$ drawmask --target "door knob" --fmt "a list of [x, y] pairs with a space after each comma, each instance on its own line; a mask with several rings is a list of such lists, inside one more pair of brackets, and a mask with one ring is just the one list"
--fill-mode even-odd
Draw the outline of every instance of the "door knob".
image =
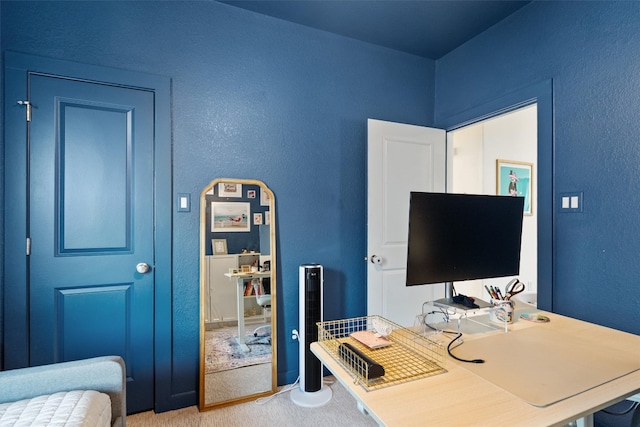
[[370, 259], [373, 264], [377, 264], [378, 265], [382, 263], [382, 258], [376, 255], [372, 255]]
[[136, 271], [139, 273], [144, 274], [149, 272], [150, 270], [150, 266], [146, 263], [142, 262], [144, 263], [138, 263], [136, 266]]

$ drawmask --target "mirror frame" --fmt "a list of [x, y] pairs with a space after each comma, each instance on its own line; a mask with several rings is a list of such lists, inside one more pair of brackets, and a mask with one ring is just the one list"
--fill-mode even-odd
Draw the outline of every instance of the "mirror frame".
[[[275, 198], [271, 189], [263, 181], [251, 179], [219, 178], [210, 182], [200, 193], [200, 302], [199, 369], [199, 410], [203, 411], [225, 406], [246, 402], [257, 398], [271, 395], [277, 393], [277, 313], [276, 309], [277, 303], [276, 268], [277, 264], [276, 249], [276, 227]], [[258, 186], [270, 196], [270, 253], [271, 261], [270, 272], [271, 287], [270, 292], [272, 296], [271, 309], [271, 334], [272, 350], [271, 389], [261, 392], [213, 403], [206, 403], [205, 394], [205, 300], [207, 280], [205, 276], [206, 248], [207, 241], [206, 236], [207, 225], [206, 216], [206, 194], [218, 184], [227, 182], [248, 185]]]

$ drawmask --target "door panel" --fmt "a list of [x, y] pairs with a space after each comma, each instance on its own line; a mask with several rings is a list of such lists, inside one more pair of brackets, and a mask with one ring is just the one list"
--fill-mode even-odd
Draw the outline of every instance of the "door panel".
[[[109, 107], [69, 100], [58, 101], [56, 107], [60, 113], [59, 150], [60, 158], [58, 168], [61, 192], [58, 196], [59, 212], [62, 216], [60, 223], [60, 254], [69, 254], [81, 251], [86, 255], [90, 253], [131, 250], [131, 219], [127, 208], [130, 203], [129, 170], [131, 135], [129, 130], [132, 112], [128, 109]], [[96, 224], [105, 224], [109, 233], [96, 233]], [[86, 135], [91, 135], [91, 144], [85, 144]]]
[[[445, 191], [446, 142], [444, 130], [369, 119], [368, 124], [368, 232], [368, 314], [378, 314], [404, 326], [411, 326], [421, 310], [422, 303], [432, 298], [434, 286], [423, 286], [405, 287], [405, 279], [408, 227], [409, 195], [410, 191]], [[374, 255], [382, 262], [378, 264], [371, 262]]]
[[[134, 287], [130, 284], [125, 285], [109, 285], [68, 289], [57, 289], [55, 294], [56, 308], [56, 320], [55, 333], [60, 333], [57, 360], [75, 360], [92, 357], [98, 354], [114, 354], [123, 355], [125, 359], [131, 360], [131, 343], [127, 338], [131, 325], [129, 319], [131, 296]], [[96, 339], [95, 325], [100, 325], [100, 340]], [[133, 377], [131, 365], [127, 365], [127, 378]], [[85, 343], [92, 343], [88, 347]]]
[[130, 412], [153, 408], [153, 322], [154, 272], [143, 274], [136, 272], [136, 264], [143, 262], [153, 266], [153, 92], [136, 89], [32, 73], [29, 77], [30, 101], [33, 107], [30, 129], [29, 184], [29, 233], [32, 243], [29, 260], [30, 322], [30, 366], [116, 353], [124, 358], [127, 366], [127, 405]]

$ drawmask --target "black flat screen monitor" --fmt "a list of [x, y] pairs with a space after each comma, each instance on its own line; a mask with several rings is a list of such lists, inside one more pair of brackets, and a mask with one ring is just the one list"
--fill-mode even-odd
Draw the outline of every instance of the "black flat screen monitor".
[[406, 286], [510, 276], [519, 274], [524, 198], [520, 197], [416, 192], [411, 192], [410, 199], [407, 267], [406, 274]]

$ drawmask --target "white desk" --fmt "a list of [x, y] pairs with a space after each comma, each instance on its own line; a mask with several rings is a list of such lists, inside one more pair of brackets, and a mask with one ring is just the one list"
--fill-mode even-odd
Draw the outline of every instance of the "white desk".
[[[640, 392], [640, 369], [545, 407], [536, 407], [466, 369], [465, 364], [447, 357], [446, 373], [368, 392], [359, 384], [354, 383], [352, 376], [317, 342], [311, 344], [311, 350], [358, 402], [358, 406], [363, 409], [381, 425], [406, 427], [415, 426], [472, 426], [476, 425], [491, 426], [562, 426], [571, 421], [587, 417], [587, 425], [591, 414]], [[604, 348], [616, 340], [619, 346], [621, 332], [555, 314], [538, 311], [550, 317], [551, 323], [537, 324], [520, 320], [510, 326], [511, 330], [534, 327], [548, 327], [592, 341], [595, 336]], [[637, 352], [640, 362], [640, 336], [625, 334], [624, 345], [632, 352]], [[464, 335], [465, 341], [480, 339], [502, 331], [492, 331], [485, 334]], [[540, 348], [532, 348], [532, 352], [545, 351]]]
[[224, 274], [231, 279], [236, 279], [237, 301], [238, 334], [237, 341], [239, 345], [246, 353], [250, 350], [245, 343], [245, 333], [244, 310], [244, 285], [245, 281], [251, 281], [252, 279], [259, 278], [271, 277], [271, 271], [264, 272], [238, 273], [233, 274], [229, 273]]

